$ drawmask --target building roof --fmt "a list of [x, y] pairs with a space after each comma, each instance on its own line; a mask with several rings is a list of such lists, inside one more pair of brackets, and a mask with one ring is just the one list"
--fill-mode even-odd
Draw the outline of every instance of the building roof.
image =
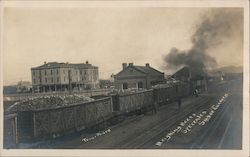
[[16, 84], [19, 86], [31, 86], [33, 84], [31, 82], [27, 81], [20, 81]]
[[47, 64], [46, 61], [43, 65], [31, 68], [32, 69], [43, 69], [58, 68], [98, 68], [95, 66], [90, 65], [92, 64], [86, 63], [87, 64], [83, 63], [74, 64], [66, 63], [50, 62], [48, 62]]
[[135, 69], [135, 70], [140, 72], [144, 74], [151, 75], [158, 75], [165, 74], [149, 66], [142, 66], [132, 65], [128, 65], [126, 68], [126, 69], [122, 69], [118, 74], [117, 72], [116, 76], [121, 74], [121, 73], [128, 68], [130, 68]]
[[198, 68], [190, 68], [186, 66], [182, 68], [176, 72], [170, 77], [174, 78], [183, 77], [193, 79], [203, 79], [203, 77], [208, 77], [208, 75], [205, 71], [201, 70]]
[[163, 74], [163, 73], [149, 66], [148, 67], [146, 66], [131, 66], [135, 69], [141, 71], [144, 73], [151, 75]]
[[184, 67], [182, 68], [177, 71], [171, 76], [172, 78], [181, 76], [186, 77], [190, 77], [190, 69], [188, 67]]

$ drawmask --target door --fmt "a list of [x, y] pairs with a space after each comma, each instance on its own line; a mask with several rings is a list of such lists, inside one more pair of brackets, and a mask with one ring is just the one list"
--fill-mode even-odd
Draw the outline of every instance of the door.
[[143, 88], [143, 82], [138, 82], [138, 88]]
[[32, 138], [33, 136], [33, 113], [30, 111], [20, 111], [22, 112], [18, 112], [17, 119], [17, 126], [18, 130], [19, 138], [21, 141]]
[[122, 84], [122, 88], [124, 89], [128, 89], [128, 82], [127, 84], [126, 82]]

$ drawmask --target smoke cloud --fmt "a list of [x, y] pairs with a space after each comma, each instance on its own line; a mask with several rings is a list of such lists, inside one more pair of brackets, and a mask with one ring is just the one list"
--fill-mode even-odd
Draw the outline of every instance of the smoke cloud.
[[174, 47], [170, 51], [164, 58], [166, 65], [167, 69], [176, 69], [184, 66], [188, 66], [192, 70], [199, 74], [204, 74], [207, 68], [213, 68], [217, 66], [216, 59], [209, 54], [209, 51], [212, 47], [213, 49], [224, 44], [228, 39], [235, 35], [235, 30], [239, 31], [237, 32], [244, 30], [240, 27], [243, 27], [242, 21], [238, 21], [243, 19], [243, 15], [241, 11], [238, 10], [234, 11], [227, 9], [223, 10], [211, 10], [201, 17], [201, 22], [197, 25], [197, 29], [191, 37], [192, 47], [188, 50], [180, 50]]

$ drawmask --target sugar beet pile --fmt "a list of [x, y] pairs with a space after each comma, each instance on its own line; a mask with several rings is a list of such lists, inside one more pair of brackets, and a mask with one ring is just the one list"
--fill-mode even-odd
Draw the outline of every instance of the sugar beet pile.
[[140, 89], [136, 88], [130, 88], [128, 89], [121, 89], [123, 90], [119, 89], [114, 89], [108, 94], [113, 95], [114, 93], [114, 95], [118, 94], [119, 95], [124, 95], [136, 93], [146, 91], [148, 90], [146, 89], [138, 88]]
[[26, 98], [18, 102], [16, 102], [7, 109], [7, 112], [27, 111], [32, 111], [39, 110], [56, 108], [60, 107], [73, 105], [78, 103], [89, 102], [95, 100], [93, 99], [82, 95], [78, 95], [74, 94], [75, 95], [71, 95], [59, 96], [58, 95], [52, 96], [46, 96], [40, 97]]

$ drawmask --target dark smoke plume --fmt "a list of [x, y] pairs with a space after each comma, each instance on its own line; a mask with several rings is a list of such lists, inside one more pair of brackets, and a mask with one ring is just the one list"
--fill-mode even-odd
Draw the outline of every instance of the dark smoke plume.
[[192, 36], [191, 39], [193, 45], [191, 49], [182, 51], [174, 47], [170, 51], [164, 58], [164, 59], [167, 64], [167, 69], [175, 69], [179, 68], [183, 66], [187, 66], [193, 71], [199, 74], [203, 74], [206, 73], [206, 68], [211, 67], [215, 67], [217, 64], [216, 59], [210, 56], [208, 50], [212, 48], [216, 47], [222, 44], [224, 40], [232, 35], [233, 30], [237, 24], [237, 20], [241, 18], [242, 15], [237, 12], [227, 11], [225, 10], [221, 11], [215, 10], [210, 11], [206, 15], [201, 18], [201, 23], [197, 27], [197, 29]]

